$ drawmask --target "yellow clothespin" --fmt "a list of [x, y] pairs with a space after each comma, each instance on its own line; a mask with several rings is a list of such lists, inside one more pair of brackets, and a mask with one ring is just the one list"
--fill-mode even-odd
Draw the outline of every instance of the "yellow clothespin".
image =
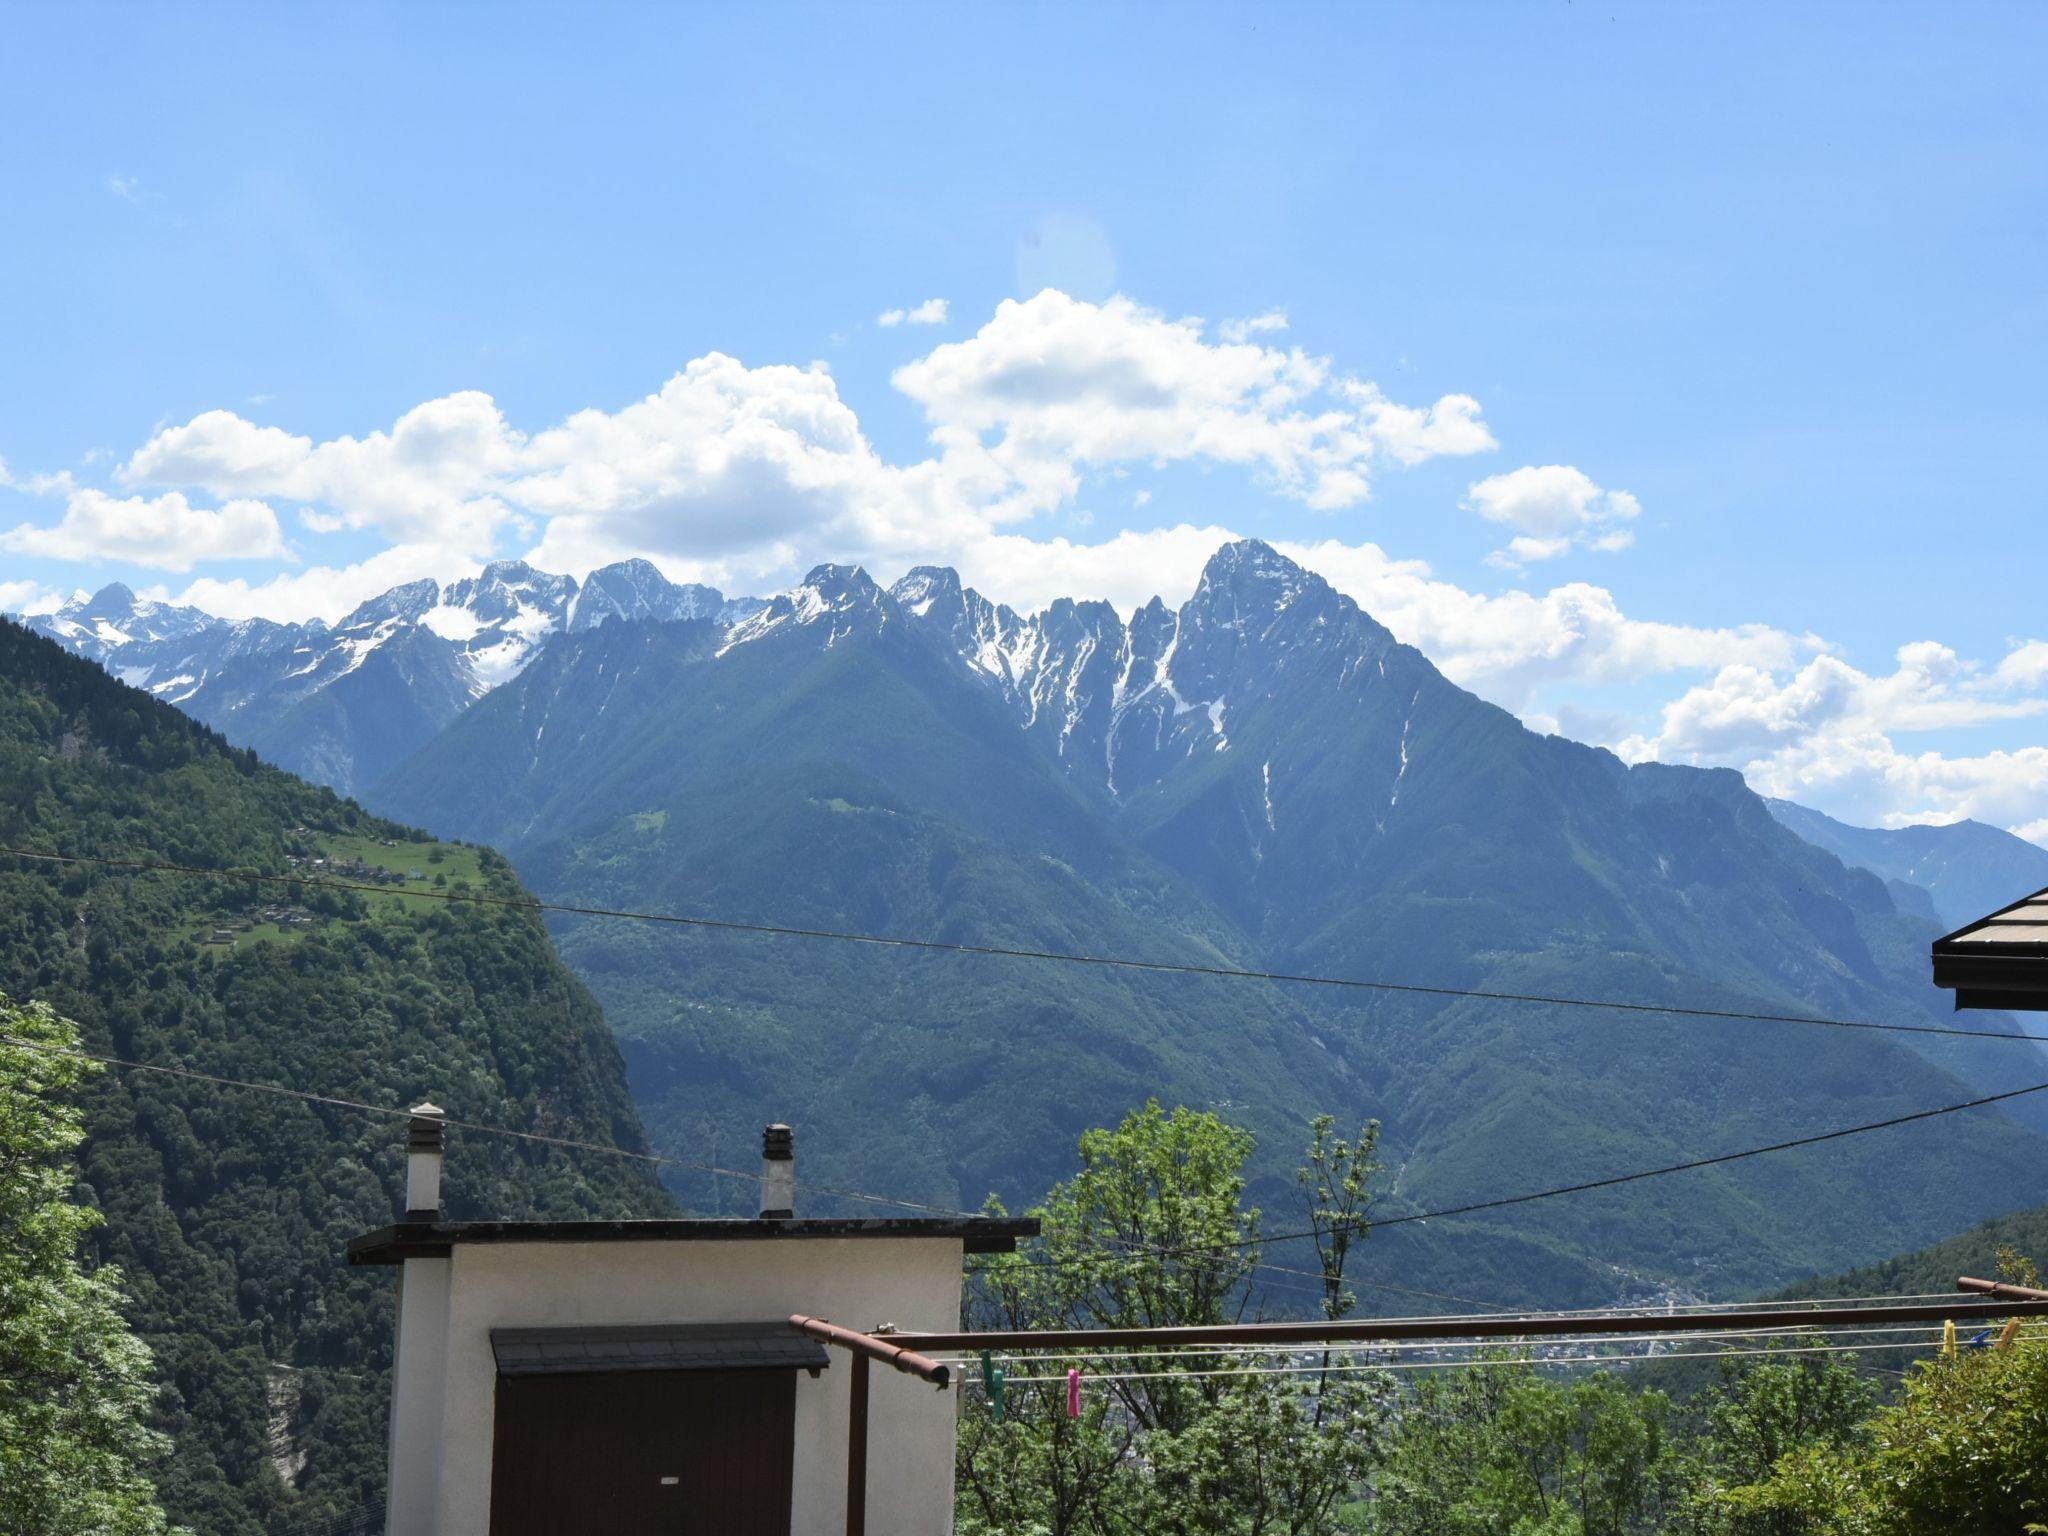
[[2009, 1320], [2000, 1333], [1995, 1343], [1995, 1349], [2005, 1353], [2011, 1349], [2020, 1332], [2021, 1320], [2016, 1317]]
[[1940, 1352], [1944, 1358], [1953, 1358], [1957, 1352], [1957, 1333], [1954, 1319], [1944, 1320], [1942, 1342]]

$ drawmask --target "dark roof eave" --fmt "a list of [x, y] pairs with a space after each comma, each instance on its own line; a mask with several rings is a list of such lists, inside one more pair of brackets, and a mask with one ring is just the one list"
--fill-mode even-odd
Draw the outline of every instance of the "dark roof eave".
[[2035, 928], [2048, 918], [2048, 890], [2032, 894], [1935, 940], [1931, 947], [1933, 982], [1937, 987], [1953, 990], [1956, 1009], [1989, 1009], [2003, 1011], [2048, 1011], [2048, 943], [2039, 939], [2003, 940], [1993, 936], [2020, 927]]
[[347, 1244], [347, 1262], [356, 1266], [397, 1264], [408, 1258], [447, 1257], [456, 1245], [489, 1243], [565, 1243], [719, 1241], [760, 1239], [879, 1238], [958, 1239], [967, 1253], [1013, 1252], [1018, 1240], [1039, 1235], [1039, 1222], [1033, 1218], [803, 1218], [786, 1220], [691, 1220], [403, 1222], [362, 1234]]
[[1991, 1009], [2001, 1011], [2048, 1011], [2048, 951], [2013, 953], [2013, 946], [2004, 946], [2001, 952], [1938, 947], [1933, 954], [1933, 979], [1935, 986], [1954, 991], [1956, 1009]]

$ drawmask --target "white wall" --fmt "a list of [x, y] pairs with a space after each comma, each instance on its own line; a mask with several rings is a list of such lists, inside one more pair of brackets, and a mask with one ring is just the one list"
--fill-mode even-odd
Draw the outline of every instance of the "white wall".
[[[438, 1466], [433, 1469], [435, 1524], [426, 1527], [396, 1523], [427, 1473], [413, 1470], [407, 1489], [398, 1486], [403, 1453], [394, 1446], [391, 1536], [488, 1536], [496, 1374], [488, 1333], [499, 1327], [642, 1325], [777, 1320], [800, 1311], [862, 1330], [893, 1323], [907, 1330], [957, 1331], [963, 1246], [959, 1239], [890, 1237], [456, 1245], [452, 1260], [408, 1260], [407, 1311], [421, 1298], [409, 1275], [421, 1264], [449, 1264]], [[955, 1395], [877, 1364], [873, 1369], [869, 1438], [868, 1529], [880, 1536], [920, 1536], [951, 1531]], [[824, 1536], [844, 1530], [849, 1368], [843, 1351], [832, 1350], [832, 1365], [817, 1378], [798, 1374], [792, 1531], [795, 1536]], [[402, 1322], [394, 1407], [403, 1417], [416, 1370], [431, 1378], [433, 1362], [410, 1350], [434, 1353], [430, 1330], [407, 1333]]]
[[387, 1529], [391, 1534], [435, 1529], [440, 1474], [439, 1429], [444, 1413], [451, 1270], [449, 1259], [415, 1259], [402, 1266], [399, 1282], [396, 1359], [406, 1364], [395, 1376], [389, 1431]]

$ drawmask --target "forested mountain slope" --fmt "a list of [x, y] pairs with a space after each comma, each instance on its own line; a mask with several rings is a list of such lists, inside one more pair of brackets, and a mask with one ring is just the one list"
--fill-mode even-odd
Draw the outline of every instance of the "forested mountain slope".
[[1927, 1246], [1842, 1273], [1800, 1282], [1783, 1292], [1791, 1297], [1934, 1294], [1954, 1291], [1958, 1276], [1997, 1279], [2000, 1250], [2010, 1249], [2033, 1262], [2041, 1271], [2048, 1274], [2048, 1204], [2003, 1215]]
[[[431, 1097], [458, 1117], [644, 1147], [611, 1037], [589, 992], [561, 965], [540, 925], [524, 914], [387, 895], [298, 894], [244, 883], [0, 859], [0, 992], [44, 1000], [81, 1023], [93, 1051], [391, 1106]], [[212, 1536], [290, 1530], [319, 1515], [380, 1500], [393, 1295], [389, 1274], [344, 1267], [345, 1240], [396, 1215], [403, 1178], [402, 1121], [151, 1073], [109, 1070], [90, 1086], [83, 1181], [106, 1217], [96, 1256], [124, 1268], [139, 1331], [156, 1353], [176, 1449], [164, 1493], [173, 1516]], [[401, 891], [413, 866], [425, 886], [521, 889], [497, 855], [429, 842], [263, 764], [187, 718], [16, 625], [0, 621], [0, 846], [282, 872], [320, 858]], [[643, 1165], [455, 1132], [449, 1161], [448, 1209], [468, 1216], [655, 1214], [669, 1203]]]
[[[855, 569], [828, 566], [737, 625], [617, 625], [561, 639], [372, 791], [372, 804], [439, 830], [502, 845], [543, 895], [590, 904], [1008, 946], [1246, 965], [1437, 986], [1929, 1022], [1947, 1017], [1924, 974], [1928, 919], [1901, 912], [1880, 880], [1800, 841], [1732, 773], [1643, 765], [1529, 730], [1461, 689], [1324, 582], [1259, 544], [1220, 550], [1189, 603], [1121, 618], [1104, 604], [1062, 604], [1024, 619], [925, 569], [886, 593]], [[730, 1145], [766, 1114], [797, 1121], [832, 1177], [940, 1203], [1031, 1199], [1068, 1169], [1076, 1130], [1113, 1121], [1147, 1094], [1222, 1109], [1260, 1133], [1260, 1198], [1287, 1228], [1297, 1141], [1314, 1111], [1385, 1120], [1392, 1212], [1459, 1204], [1893, 1115], [2048, 1076], [2035, 1047], [1155, 975], [587, 921], [561, 928], [564, 951], [606, 1003], [655, 1139], [666, 1148]], [[1409, 1225], [1373, 1241], [1372, 1264], [1505, 1299], [1563, 1301], [1673, 1285], [1730, 1294], [1894, 1249], [2038, 1195], [2008, 1177], [2043, 1141], [1995, 1112], [1465, 1221]]]

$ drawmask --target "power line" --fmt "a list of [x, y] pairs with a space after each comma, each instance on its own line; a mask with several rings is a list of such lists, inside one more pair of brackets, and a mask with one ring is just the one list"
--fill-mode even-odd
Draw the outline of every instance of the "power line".
[[[1684, 1162], [1518, 1195], [1368, 1222], [1365, 1231], [1469, 1214], [1630, 1183], [1822, 1143], [1987, 1106], [2048, 1090], [2048, 1082], [1945, 1106]], [[27, 1049], [97, 1061], [103, 1064], [291, 1097], [306, 1102], [392, 1117], [410, 1117], [408, 1110], [277, 1085], [228, 1078], [185, 1067], [142, 1062], [0, 1035], [0, 1041]], [[762, 1175], [594, 1142], [451, 1118], [445, 1124], [475, 1133], [501, 1135], [572, 1150], [587, 1150], [649, 1163], [758, 1180]], [[1201, 1248], [1146, 1250], [1156, 1257], [1212, 1257], [1222, 1248], [1240, 1249], [1314, 1237], [1316, 1229], [1260, 1236]], [[825, 1186], [801, 1185], [817, 1193], [958, 1217], [978, 1214]]]
[[[309, 1103], [394, 1118], [411, 1118], [411, 1110], [376, 1104], [279, 1085], [229, 1078], [187, 1067], [139, 1061], [0, 1035], [0, 1043], [23, 1049], [93, 1061], [128, 1070], [143, 1071], [221, 1086], [274, 1094]], [[765, 1175], [619, 1147], [612, 1144], [546, 1134], [445, 1116], [441, 1122], [450, 1128], [529, 1141], [563, 1149], [596, 1152], [641, 1162], [727, 1176], [759, 1182]], [[977, 1214], [833, 1187], [801, 1182], [796, 1186], [817, 1194], [950, 1216], [969, 1217]]]
[[[1370, 1357], [1431, 1356], [1443, 1351], [1480, 1352], [1504, 1348], [1499, 1338], [1467, 1339], [1446, 1338], [1333, 1347], [1252, 1345], [1181, 1346], [1092, 1351], [1057, 1349], [1033, 1360], [1033, 1364], [1109, 1363], [1131, 1365], [1150, 1360], [1179, 1361], [1252, 1361], [1286, 1356], [1310, 1371], [1322, 1368], [1316, 1356]], [[1873, 1336], [1884, 1334], [1912, 1334], [1908, 1343], [1939, 1342], [1945, 1335], [1939, 1325], [1915, 1324], [1805, 1327], [1743, 1328], [1664, 1334], [1639, 1333], [1558, 1339], [1554, 1347], [1567, 1349], [1601, 1345], [1690, 1345], [1730, 1340], [1765, 1339], [1789, 1344], [1804, 1340], [1847, 1340], [1882, 1345], [1888, 1342]], [[937, 1352], [934, 1357], [954, 1366], [974, 1366], [979, 1354]], [[2037, 1328], [2020, 1336], [2031, 1340], [2044, 1336]]]
[[707, 930], [824, 940], [872, 946], [1080, 965], [1142, 972], [1283, 983], [1457, 999], [1590, 1009], [1724, 1021], [1791, 1024], [1869, 1031], [2048, 1043], [2048, 1037], [2021, 1032], [1786, 1014], [1468, 988], [1085, 954], [1081, 953], [965, 943], [541, 901], [471, 892], [395, 889], [382, 884], [234, 869], [217, 869], [161, 862], [0, 847], [0, 855], [57, 864], [92, 866], [421, 899], [586, 917], [637, 921]]
[[[1949, 1105], [1722, 1154], [1523, 1194], [1370, 1221], [1366, 1230], [1379, 1230], [1409, 1223], [1460, 1216], [1640, 1181], [1818, 1144], [2000, 1103], [2048, 1090], [2048, 1081]], [[1306, 1230], [1248, 1238], [1201, 1248], [1155, 1251], [1162, 1257], [1213, 1257], [1220, 1249], [1254, 1247], [1315, 1237], [1317, 1229]]]
[[[1408, 1361], [1330, 1365], [1308, 1364], [1182, 1371], [1155, 1371], [1084, 1375], [1084, 1383], [1095, 1384], [1161, 1379], [1180, 1380], [1239, 1377], [1369, 1374], [1383, 1372], [1481, 1370], [1508, 1367], [1547, 1367], [1594, 1364], [1603, 1365], [1757, 1356], [1892, 1352], [1936, 1348], [1936, 1339], [1915, 1342], [1724, 1349], [1657, 1353], [1649, 1352], [1546, 1357], [1530, 1356], [1488, 1360]], [[1065, 1384], [1066, 1375], [1005, 1376], [1006, 1385]], [[964, 1372], [958, 1381], [964, 1385], [972, 1378]]]

